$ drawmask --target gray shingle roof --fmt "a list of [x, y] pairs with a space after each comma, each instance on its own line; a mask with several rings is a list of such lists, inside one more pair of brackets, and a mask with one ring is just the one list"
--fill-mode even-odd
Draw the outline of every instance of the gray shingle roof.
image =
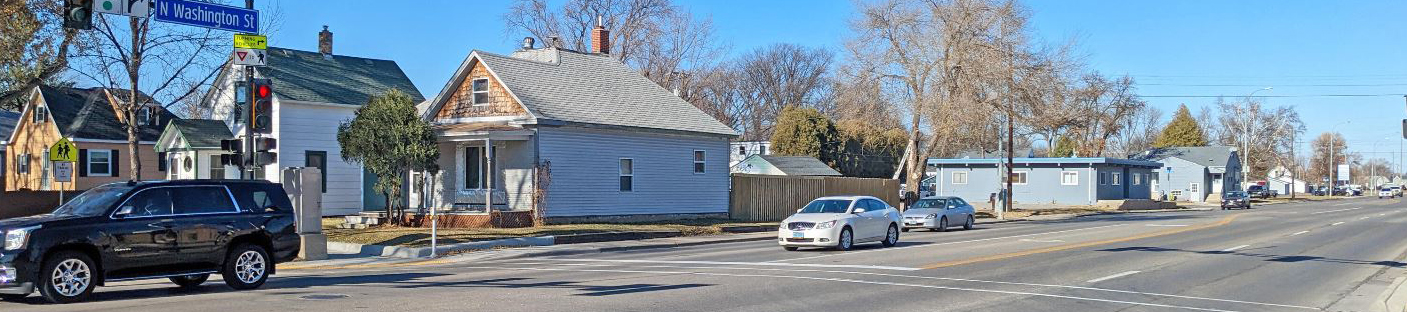
[[[587, 54], [555, 49], [544, 49], [516, 53], [514, 57], [474, 51], [481, 61], [526, 108], [535, 118], [576, 123], [622, 126], [727, 135], [736, 135], [737, 132], [615, 59], [605, 55]], [[454, 82], [445, 89], [452, 92]]]
[[325, 57], [319, 53], [274, 47], [268, 47], [268, 66], [260, 69], [260, 73], [273, 80], [275, 95], [284, 100], [362, 105], [366, 103], [370, 97], [381, 94], [393, 88], [399, 89], [412, 97], [415, 102], [423, 101], [424, 97], [394, 61], [336, 55]]
[[227, 125], [221, 120], [197, 119], [180, 119], [172, 122], [169, 127], [176, 131], [186, 140], [188, 147], [200, 149], [205, 148], [221, 148], [221, 140], [233, 138], [233, 135]]
[[1159, 148], [1148, 151], [1142, 154], [1136, 155], [1137, 159], [1156, 161], [1173, 157], [1192, 162], [1201, 166], [1212, 167], [1225, 167], [1231, 157], [1233, 152], [1232, 147], [1226, 146], [1203, 146], [1201, 147], [1179, 147]]
[[801, 176], [841, 176], [842, 174], [826, 165], [826, 164], [813, 157], [805, 156], [786, 156], [764, 155], [755, 155], [766, 161], [778, 169], [788, 175]]
[[21, 112], [9, 111], [0, 111], [0, 137], [9, 138], [18, 121]]
[[[40, 91], [51, 115], [62, 135], [75, 138], [125, 141], [127, 137], [125, 128], [118, 119], [115, 111], [107, 99], [104, 89], [100, 88], [85, 89], [41, 86]], [[154, 141], [159, 138], [161, 131], [168, 122], [179, 117], [160, 107], [160, 115], [157, 125], [142, 125], [138, 127], [138, 141]], [[128, 91], [114, 89], [116, 97]]]

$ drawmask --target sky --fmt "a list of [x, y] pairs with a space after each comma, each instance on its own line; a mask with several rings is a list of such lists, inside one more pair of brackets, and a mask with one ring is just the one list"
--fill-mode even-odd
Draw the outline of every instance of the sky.
[[[1163, 97], [1168, 96], [1225, 96], [1235, 99], [1269, 86], [1271, 90], [1257, 92], [1269, 106], [1295, 106], [1307, 126], [1303, 142], [1327, 130], [1345, 134], [1351, 152], [1397, 160], [1402, 143], [1401, 122], [1407, 112], [1407, 36], [1407, 1], [1304, 1], [1296, 0], [1198, 1], [1027, 0], [1034, 39], [1056, 45], [1074, 40], [1088, 69], [1108, 75], [1132, 75], [1138, 83], [1138, 92], [1151, 105], [1169, 115], [1182, 103], [1195, 112], [1216, 100], [1211, 97]], [[426, 97], [433, 97], [472, 49], [508, 54], [520, 44], [522, 35], [507, 33], [501, 17], [511, 4], [509, 0], [439, 1], [281, 1], [255, 0], [267, 16], [277, 15], [280, 23], [268, 34], [271, 46], [316, 51], [316, 34], [326, 24], [334, 34], [334, 53], [395, 60]], [[843, 58], [843, 43], [852, 36], [848, 23], [855, 10], [850, 0], [748, 0], [675, 0], [678, 5], [698, 16], [712, 18], [718, 38], [733, 55], [775, 43], [791, 43], [832, 49]], [[1327, 97], [1319, 95], [1385, 95], [1377, 96]], [[1302, 142], [1300, 152], [1304, 153], [1309, 145]]]

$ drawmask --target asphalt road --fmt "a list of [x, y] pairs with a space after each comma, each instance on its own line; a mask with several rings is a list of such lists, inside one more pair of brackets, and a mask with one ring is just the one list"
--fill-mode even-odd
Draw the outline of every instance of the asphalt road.
[[903, 233], [899, 246], [887, 248], [867, 244], [849, 252], [810, 250], [786, 253], [771, 240], [553, 257], [483, 260], [465, 263], [401, 267], [282, 271], [261, 290], [235, 292], [215, 280], [194, 291], [181, 291], [165, 280], [127, 282], [97, 290], [94, 302], [68, 305], [44, 305], [35, 297], [20, 303], [0, 302], [0, 311], [683, 311], [1365, 311], [1392, 279], [1407, 273], [1407, 208], [1401, 200], [1362, 199], [1266, 206], [1250, 210], [1105, 215], [1058, 221], [991, 224], [969, 231]]

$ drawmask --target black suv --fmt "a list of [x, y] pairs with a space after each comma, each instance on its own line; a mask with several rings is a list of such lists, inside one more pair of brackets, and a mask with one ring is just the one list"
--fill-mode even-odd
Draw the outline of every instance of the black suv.
[[210, 274], [220, 273], [225, 283], [235, 289], [259, 288], [275, 270], [275, 263], [291, 261], [299, 252], [299, 237], [295, 230], [295, 219], [289, 199], [279, 184], [263, 181], [221, 180], [184, 180], [116, 183], [99, 186], [81, 193], [49, 214], [0, 221], [0, 232], [4, 233], [4, 244], [0, 251], [0, 299], [14, 301], [25, 297], [37, 288], [42, 297], [55, 304], [84, 301], [96, 286], [115, 281], [166, 277], [181, 287], [195, 287], [206, 281]]

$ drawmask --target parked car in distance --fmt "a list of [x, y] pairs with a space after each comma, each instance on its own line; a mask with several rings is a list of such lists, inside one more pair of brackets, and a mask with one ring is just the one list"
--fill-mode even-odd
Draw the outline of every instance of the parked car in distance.
[[794, 251], [801, 247], [824, 247], [847, 250], [860, 243], [879, 242], [886, 247], [894, 246], [898, 242], [901, 220], [898, 210], [877, 198], [868, 196], [832, 196], [815, 199], [791, 216], [782, 221], [779, 230], [778, 242], [785, 250]]
[[1379, 199], [1388, 198], [1392, 198], [1396, 196], [1394, 191], [1390, 188], [1381, 188], [1378, 193], [1378, 197]]
[[1249, 185], [1245, 193], [1249, 196], [1255, 198], [1268, 198], [1273, 197], [1269, 189], [1262, 185]]
[[1251, 208], [1250, 197], [1246, 192], [1238, 191], [1227, 191], [1222, 198], [1221, 206], [1222, 210], [1234, 208], [1243, 208], [1247, 209]]
[[966, 230], [973, 229], [975, 209], [963, 199], [953, 196], [939, 196], [919, 199], [908, 209], [903, 214], [903, 231], [908, 231], [915, 228], [924, 228], [935, 231], [946, 231], [948, 227], [959, 224]]
[[80, 302], [88, 298], [96, 287], [115, 281], [158, 278], [167, 278], [181, 287], [195, 287], [206, 281], [210, 274], [220, 273], [228, 286], [240, 290], [258, 288], [275, 272], [275, 264], [293, 260], [300, 249], [291, 202], [280, 185], [265, 181], [219, 180], [179, 180], [104, 184], [85, 191], [50, 213], [37, 216], [0, 220], [0, 229], [5, 235], [4, 247], [0, 252], [0, 298], [8, 301], [23, 298], [37, 289], [42, 297], [52, 303]]
[[1403, 195], [1403, 190], [1402, 186], [1398, 185], [1393, 185], [1389, 187], [1389, 188], [1393, 190], [1393, 194], [1398, 197], [1402, 197]]

